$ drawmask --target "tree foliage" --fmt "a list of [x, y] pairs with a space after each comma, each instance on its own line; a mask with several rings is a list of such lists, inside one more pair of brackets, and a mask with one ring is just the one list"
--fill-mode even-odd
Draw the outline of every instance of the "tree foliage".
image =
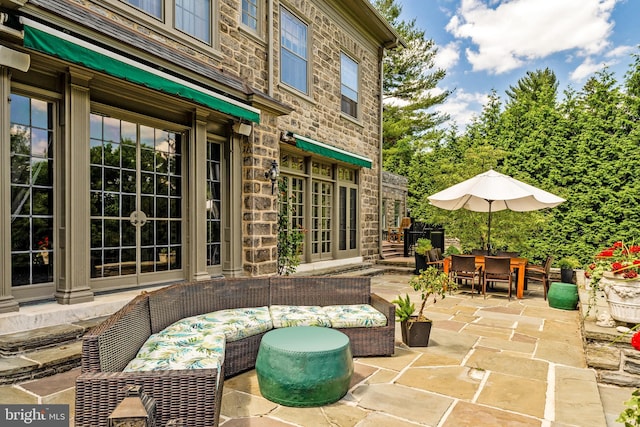
[[402, 8], [392, 0], [375, 0], [374, 5], [391, 25], [395, 28], [407, 45], [388, 51], [383, 61], [383, 90], [384, 94], [383, 139], [384, 169], [407, 176], [413, 153], [426, 147], [432, 141], [436, 141], [442, 136], [438, 126], [448, 118], [432, 110], [433, 106], [443, 102], [450, 92], [437, 89], [437, 85], [445, 76], [445, 70], [435, 68], [434, 61], [437, 49], [433, 40], [426, 39], [424, 31], [417, 28], [414, 20], [407, 22], [399, 19]]

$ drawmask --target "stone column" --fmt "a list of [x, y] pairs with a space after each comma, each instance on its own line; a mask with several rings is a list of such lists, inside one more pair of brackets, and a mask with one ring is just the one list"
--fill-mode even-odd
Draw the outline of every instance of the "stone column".
[[12, 295], [11, 274], [8, 274], [11, 270], [11, 207], [10, 174], [11, 170], [10, 147], [10, 111], [9, 107], [10, 89], [10, 73], [8, 68], [0, 66], [0, 185], [0, 206], [2, 210], [0, 217], [0, 271], [4, 272], [0, 276], [0, 313], [18, 311], [19, 307], [17, 302]]
[[57, 276], [55, 298], [60, 304], [71, 304], [92, 301], [94, 295], [90, 287], [90, 166], [90, 105], [89, 82], [94, 75], [71, 66], [68, 73], [69, 82], [65, 96], [64, 110], [60, 120], [63, 137], [58, 146], [56, 153], [58, 161], [58, 175], [59, 182], [57, 196], [58, 207], [56, 212], [58, 229], [57, 236], [59, 260], [57, 267]]
[[203, 110], [195, 110], [189, 147], [189, 173], [188, 192], [189, 196], [188, 200], [189, 206], [188, 228], [189, 232], [186, 240], [188, 245], [188, 268], [187, 277], [191, 280], [205, 280], [211, 277], [207, 270], [206, 249], [207, 240], [206, 207], [207, 198], [206, 187], [207, 145], [207, 123], [208, 113]]

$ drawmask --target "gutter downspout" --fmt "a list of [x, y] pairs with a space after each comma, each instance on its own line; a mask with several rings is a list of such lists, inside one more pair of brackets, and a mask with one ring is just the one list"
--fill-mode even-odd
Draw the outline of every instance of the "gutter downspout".
[[273, 49], [274, 45], [273, 40], [274, 39], [273, 34], [274, 29], [273, 26], [274, 22], [273, 17], [273, 0], [268, 0], [267, 15], [267, 30], [266, 34], [267, 40], [267, 45], [268, 77], [267, 92], [268, 96], [273, 97]]
[[383, 205], [383, 180], [382, 176], [383, 166], [383, 76], [384, 70], [383, 65], [383, 61], [385, 49], [381, 46], [378, 50], [379, 72], [380, 79], [379, 88], [379, 100], [380, 98], [379, 107], [379, 162], [378, 181], [379, 185], [378, 210], [378, 259], [382, 259], [382, 228], [381, 223], [383, 215], [382, 209]]

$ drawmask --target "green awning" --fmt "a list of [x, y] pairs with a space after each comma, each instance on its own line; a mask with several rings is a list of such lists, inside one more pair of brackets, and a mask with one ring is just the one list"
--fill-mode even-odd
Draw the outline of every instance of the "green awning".
[[121, 55], [22, 17], [24, 25], [24, 46], [86, 67], [137, 84], [194, 101], [217, 111], [236, 117], [257, 123], [260, 121], [260, 110], [192, 83], [134, 61]]
[[372, 166], [372, 160], [364, 156], [347, 151], [312, 139], [295, 134], [292, 134], [297, 147], [305, 151], [313, 153], [347, 163], [362, 167], [371, 168]]

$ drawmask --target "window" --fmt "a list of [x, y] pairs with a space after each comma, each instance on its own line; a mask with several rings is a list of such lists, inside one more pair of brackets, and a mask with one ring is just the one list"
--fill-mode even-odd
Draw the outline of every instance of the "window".
[[242, 24], [246, 26], [256, 32], [259, 30], [258, 23], [259, 25], [258, 16], [258, 0], [242, 0], [241, 20]]
[[349, 57], [343, 53], [341, 53], [341, 111], [353, 117], [357, 117], [358, 93], [358, 64]]
[[[216, 33], [214, 31], [216, 20], [217, 4], [216, 0], [105, 0], [105, 2], [112, 3], [128, 16], [134, 17], [152, 30], [172, 37], [181, 38], [190, 44], [201, 43], [206, 45], [205, 49], [215, 46]], [[261, 0], [247, 0], [254, 3]]]
[[207, 146], [207, 200], [206, 204], [207, 216], [207, 266], [221, 265], [221, 183], [220, 179], [221, 157], [221, 149], [219, 143], [209, 142]]
[[308, 45], [307, 34], [308, 30], [306, 25], [292, 14], [285, 9], [281, 9], [281, 68], [280, 70], [282, 82], [306, 94], [308, 93]]
[[12, 94], [10, 107], [11, 193], [11, 263], [12, 285], [17, 286], [53, 282], [53, 242], [54, 238], [53, 209], [53, 180], [54, 154], [53, 103]]
[[158, 19], [162, 19], [162, 6], [163, 0], [125, 0], [125, 2], [130, 4], [135, 7], [142, 10], [152, 16]]
[[211, 43], [211, 0], [176, 0], [175, 5], [175, 28], [184, 32], [204, 42]]

